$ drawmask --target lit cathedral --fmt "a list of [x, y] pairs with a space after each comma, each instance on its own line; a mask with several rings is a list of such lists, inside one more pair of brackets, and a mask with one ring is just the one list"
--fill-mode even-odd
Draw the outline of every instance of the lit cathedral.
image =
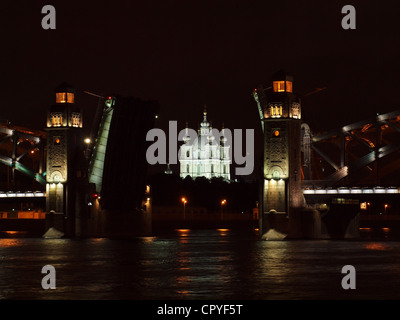
[[225, 129], [223, 127], [218, 137], [212, 133], [212, 127], [207, 118], [207, 113], [204, 109], [203, 116], [203, 120], [200, 124], [197, 136], [197, 141], [193, 141], [188, 134], [188, 128], [186, 128], [186, 134], [183, 139], [184, 143], [180, 149], [179, 162], [180, 160], [180, 177], [183, 178], [190, 176], [194, 179], [198, 177], [205, 177], [208, 179], [215, 177], [220, 177], [226, 180], [230, 181], [230, 147], [224, 134]]

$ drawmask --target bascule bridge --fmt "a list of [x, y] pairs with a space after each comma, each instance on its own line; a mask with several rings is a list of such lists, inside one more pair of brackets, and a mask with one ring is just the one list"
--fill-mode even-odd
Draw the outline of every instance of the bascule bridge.
[[151, 234], [151, 206], [149, 189], [145, 184], [147, 162], [145, 156], [147, 147], [146, 134], [153, 126], [158, 108], [157, 101], [144, 101], [138, 98], [115, 95], [97, 95], [98, 103], [96, 115], [92, 121], [92, 131], [89, 137], [83, 133], [84, 124], [83, 111], [77, 102], [76, 89], [65, 83], [55, 88], [55, 103], [48, 108], [46, 126], [45, 130], [31, 130], [6, 124], [0, 126], [0, 168], [1, 184], [0, 199], [2, 206], [0, 213], [0, 230], [25, 230], [35, 226], [36, 231], [42, 230], [43, 237], [70, 237], [79, 236], [128, 237]]
[[[359, 236], [359, 219], [363, 204], [368, 205], [372, 199], [383, 196], [393, 199], [399, 195], [399, 188], [392, 185], [394, 179], [389, 179], [397, 172], [400, 146], [400, 110], [384, 114], [378, 114], [372, 118], [321, 133], [314, 133], [307, 123], [303, 122], [301, 115], [301, 99], [295, 94], [293, 77], [281, 70], [272, 76], [271, 82], [266, 87], [261, 86], [253, 91], [253, 96], [256, 102], [263, 132], [263, 167], [259, 199], [260, 235], [265, 238], [353, 238]], [[386, 212], [388, 206], [387, 202], [381, 205]]]

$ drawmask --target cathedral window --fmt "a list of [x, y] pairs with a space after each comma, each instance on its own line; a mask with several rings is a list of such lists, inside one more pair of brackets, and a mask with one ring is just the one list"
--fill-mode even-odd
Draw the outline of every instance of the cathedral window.
[[186, 152], [186, 157], [189, 158], [190, 156], [190, 152], [188, 149]]
[[214, 166], [215, 165], [211, 164], [211, 173], [214, 173]]
[[188, 163], [186, 166], [186, 172], [188, 172], [189, 174], [190, 169], [189, 171], [190, 168]]

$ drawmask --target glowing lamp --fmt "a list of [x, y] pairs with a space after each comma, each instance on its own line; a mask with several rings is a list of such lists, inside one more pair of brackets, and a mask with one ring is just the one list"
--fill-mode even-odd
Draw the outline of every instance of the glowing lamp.
[[284, 70], [279, 71], [273, 75], [272, 83], [273, 91], [276, 92], [293, 92], [293, 77], [287, 74]]
[[363, 210], [367, 210], [367, 203], [366, 202], [362, 202], [361, 204], [360, 202], [360, 209]]
[[65, 83], [63, 83], [56, 88], [56, 102], [57, 104], [62, 103], [69, 103], [73, 104], [74, 102], [74, 89], [69, 85]]

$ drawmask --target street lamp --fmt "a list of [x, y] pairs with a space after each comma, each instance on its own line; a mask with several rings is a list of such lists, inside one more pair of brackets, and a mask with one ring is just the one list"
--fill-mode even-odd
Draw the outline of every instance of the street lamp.
[[186, 198], [182, 197], [181, 200], [183, 204], [183, 208], [184, 220], [186, 219], [185, 207], [187, 202]]
[[224, 198], [221, 202], [221, 220], [223, 220], [223, 206], [226, 204], [227, 200], [225, 199]]

